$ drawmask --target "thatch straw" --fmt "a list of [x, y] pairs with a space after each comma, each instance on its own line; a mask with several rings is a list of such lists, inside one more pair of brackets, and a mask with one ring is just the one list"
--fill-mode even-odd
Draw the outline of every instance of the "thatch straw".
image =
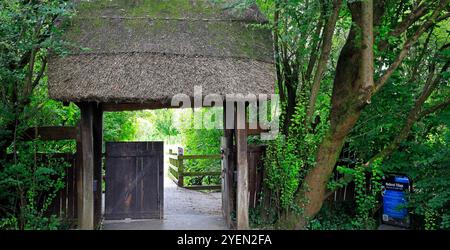
[[[205, 1], [179, 0], [160, 1], [154, 0], [145, 0], [133, 5], [137, 0], [125, 5], [122, 0], [101, 0], [79, 4], [80, 12], [77, 19], [73, 20], [66, 38], [79, 46], [68, 56], [63, 58], [53, 57], [49, 64], [49, 93], [52, 98], [64, 101], [133, 102], [168, 101], [174, 94], [183, 93], [193, 96], [194, 85], [201, 85], [205, 94], [213, 93], [224, 94], [240, 93], [269, 94], [274, 92], [274, 70], [270, 30], [254, 27], [248, 23], [264, 22], [254, 6], [238, 15], [212, 4], [205, 5]], [[170, 13], [161, 9], [161, 2], [172, 3], [186, 10], [174, 10]], [[206, 9], [201, 13], [201, 7]]]

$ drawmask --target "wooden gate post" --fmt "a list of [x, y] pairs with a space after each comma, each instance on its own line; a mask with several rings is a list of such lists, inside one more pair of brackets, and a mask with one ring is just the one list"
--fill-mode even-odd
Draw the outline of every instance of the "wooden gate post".
[[177, 154], [177, 159], [178, 177], [178, 186], [180, 187], [184, 187], [184, 162], [182, 156], [181, 158], [179, 154]]
[[233, 131], [235, 110], [234, 102], [230, 103], [225, 102], [223, 108], [223, 122], [224, 136], [221, 141], [222, 159], [222, 209], [223, 215], [227, 224], [229, 228], [233, 228], [233, 223], [231, 218], [231, 214], [234, 209], [234, 203], [235, 199], [233, 187], [234, 166], [233, 149]]
[[102, 213], [102, 162], [103, 164], [102, 158], [103, 130], [103, 112], [101, 104], [99, 104], [94, 106], [93, 129], [93, 133], [94, 139], [93, 143], [94, 163], [94, 186], [95, 184], [94, 193], [94, 228], [98, 228], [99, 224], [101, 223]]
[[79, 154], [81, 162], [79, 171], [80, 178], [77, 184], [78, 202], [78, 228], [84, 230], [90, 230], [94, 229], [94, 195], [93, 191], [94, 169], [94, 144], [93, 125], [95, 104], [83, 102], [77, 105], [80, 107], [81, 114], [80, 129], [81, 145]]
[[249, 200], [248, 177], [247, 140], [245, 102], [237, 102], [237, 108], [235, 112], [237, 112], [236, 121], [237, 127], [235, 128], [236, 134], [237, 156], [237, 222], [237, 230], [244, 230], [249, 228]]

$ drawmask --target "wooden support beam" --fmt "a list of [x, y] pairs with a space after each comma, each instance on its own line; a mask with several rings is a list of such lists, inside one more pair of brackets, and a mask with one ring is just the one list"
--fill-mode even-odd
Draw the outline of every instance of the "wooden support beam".
[[267, 129], [262, 129], [259, 125], [258, 123], [258, 127], [255, 129], [251, 129], [250, 130], [249, 125], [248, 122], [246, 126], [247, 128], [247, 135], [261, 135], [262, 133], [266, 133], [270, 131]]
[[183, 172], [183, 176], [214, 176], [220, 176], [221, 174], [221, 172], [215, 171], [198, 171], [194, 172]]
[[178, 169], [178, 186], [180, 187], [184, 187], [184, 163], [183, 159], [179, 159], [177, 162], [177, 166], [176, 166]]
[[224, 218], [228, 226], [231, 227], [232, 223], [231, 222], [231, 207], [230, 203], [233, 198], [231, 194], [232, 184], [232, 179], [231, 182], [229, 178], [233, 176], [229, 174], [229, 165], [230, 167], [229, 159], [230, 149], [228, 148], [229, 138], [225, 131], [224, 135], [221, 139], [221, 149], [223, 154], [223, 158], [221, 163], [222, 165], [222, 179], [221, 183], [222, 187], [221, 186], [222, 192], [222, 210]]
[[25, 140], [31, 140], [38, 139], [46, 141], [53, 140], [76, 140], [77, 138], [77, 128], [75, 127], [53, 126], [49, 126], [47, 127], [42, 127], [30, 128], [25, 131], [23, 138]]
[[[222, 160], [222, 209], [223, 215], [227, 224], [229, 228], [233, 228], [233, 222], [231, 216], [231, 214], [234, 209], [235, 199], [235, 195], [233, 182], [234, 172], [234, 163], [233, 136], [233, 130], [229, 128], [233, 127], [231, 126], [227, 127], [227, 122], [234, 126], [234, 106], [227, 107], [226, 103], [223, 105], [224, 109], [223, 117], [224, 129], [224, 136], [221, 140]], [[227, 117], [232, 119], [227, 119]], [[229, 109], [231, 109], [231, 113]]]
[[[82, 164], [83, 159], [82, 152], [81, 135], [80, 134], [80, 139], [76, 144], [76, 157], [75, 168], [74, 175], [75, 173], [74, 194], [74, 218], [77, 218], [77, 222], [79, 225], [79, 218], [78, 213], [82, 210], [83, 198], [82, 194], [78, 193], [82, 190], [82, 168], [83, 162]], [[81, 124], [78, 124], [78, 133], [81, 134], [80, 132]]]
[[[249, 229], [249, 196], [248, 179], [247, 138], [246, 119], [246, 115], [237, 113], [236, 123], [237, 123], [236, 131], [237, 161], [237, 227], [238, 230], [244, 230]], [[241, 102], [236, 105], [243, 105]], [[236, 112], [239, 112], [239, 107]]]
[[101, 222], [102, 216], [102, 166], [103, 160], [102, 155], [103, 133], [103, 113], [102, 109], [101, 104], [94, 107], [93, 118], [93, 135], [94, 139], [93, 143], [94, 163], [94, 228], [98, 228]]
[[75, 202], [76, 196], [75, 192], [76, 186], [76, 181], [75, 183], [76, 177], [76, 158], [74, 163], [71, 168], [67, 168], [67, 180], [68, 180], [66, 184], [67, 186], [67, 197], [68, 195], [67, 204], [67, 208], [68, 206], [67, 213], [67, 217], [71, 219], [73, 219], [77, 216], [75, 216], [76, 207], [76, 200]]
[[150, 110], [167, 108], [171, 108], [169, 103], [154, 102], [152, 103], [106, 103], [102, 104], [102, 110], [105, 112], [131, 111], [143, 110], [147, 109]]
[[208, 154], [206, 155], [178, 155], [177, 154], [176, 159], [180, 160], [187, 159], [221, 159], [221, 155], [219, 154]]
[[84, 230], [90, 230], [94, 229], [94, 194], [93, 190], [94, 170], [94, 137], [93, 128], [94, 112], [96, 107], [96, 103], [80, 103], [79, 105], [81, 113], [80, 129], [81, 141], [80, 149], [81, 149], [80, 155], [81, 159], [80, 173], [80, 178], [77, 186], [79, 199], [78, 200], [78, 228]]
[[[127, 111], [148, 110], [162, 109], [167, 108], [167, 109], [172, 108], [181, 108], [181, 106], [172, 106], [171, 104], [171, 100], [167, 100], [165, 101], [154, 101], [146, 103], [103, 103], [102, 106], [102, 110], [105, 112]], [[194, 108], [195, 99], [192, 97], [190, 98], [191, 104], [190, 108]]]

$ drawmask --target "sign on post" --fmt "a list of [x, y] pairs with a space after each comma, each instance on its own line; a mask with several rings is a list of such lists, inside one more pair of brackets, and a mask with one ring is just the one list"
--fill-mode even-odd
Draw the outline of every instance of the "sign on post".
[[184, 154], [184, 148], [180, 147], [178, 147], [177, 150], [178, 150], [177, 154], [181, 156], [185, 155]]
[[407, 176], [403, 175], [393, 174], [383, 176], [382, 195], [382, 200], [383, 204], [381, 216], [381, 223], [389, 225], [409, 228], [411, 224], [411, 219], [407, 207], [407, 202], [406, 193], [412, 190], [411, 180]]

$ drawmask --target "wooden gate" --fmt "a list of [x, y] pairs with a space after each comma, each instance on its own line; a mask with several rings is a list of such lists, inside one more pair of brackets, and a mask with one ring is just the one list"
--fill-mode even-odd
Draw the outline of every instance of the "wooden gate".
[[114, 220], [127, 218], [136, 219], [163, 219], [163, 143], [164, 142], [110, 142], [106, 144], [106, 182], [105, 219], [110, 219]]

